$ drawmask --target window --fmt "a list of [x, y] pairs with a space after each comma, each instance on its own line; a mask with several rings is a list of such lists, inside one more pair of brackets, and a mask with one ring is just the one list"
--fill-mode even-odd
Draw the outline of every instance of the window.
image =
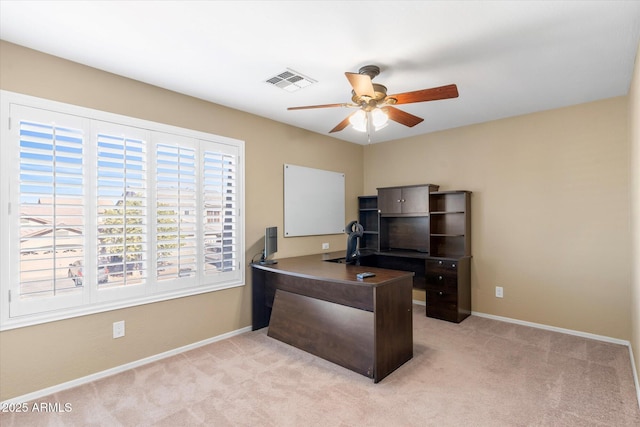
[[2, 91], [2, 122], [0, 210], [0, 244], [1, 330], [236, 286], [244, 285], [243, 158], [244, 142], [223, 137], [59, 103]]

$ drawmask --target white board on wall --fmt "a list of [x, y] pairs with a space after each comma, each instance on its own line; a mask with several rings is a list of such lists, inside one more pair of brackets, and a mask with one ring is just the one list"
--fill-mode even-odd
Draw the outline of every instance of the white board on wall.
[[284, 237], [335, 234], [344, 233], [345, 222], [345, 174], [341, 173], [287, 164], [284, 164]]

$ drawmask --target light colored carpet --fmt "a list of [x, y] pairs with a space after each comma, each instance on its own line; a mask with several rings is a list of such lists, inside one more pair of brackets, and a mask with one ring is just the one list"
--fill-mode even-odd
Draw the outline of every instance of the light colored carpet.
[[65, 413], [0, 414], [0, 423], [3, 427], [16, 426], [279, 426], [592, 426], [640, 426], [640, 418], [628, 347], [472, 316], [458, 325], [425, 317], [424, 306], [414, 307], [414, 358], [376, 385], [367, 378], [268, 337], [265, 329], [244, 334], [44, 398], [40, 402], [72, 403], [72, 411]]

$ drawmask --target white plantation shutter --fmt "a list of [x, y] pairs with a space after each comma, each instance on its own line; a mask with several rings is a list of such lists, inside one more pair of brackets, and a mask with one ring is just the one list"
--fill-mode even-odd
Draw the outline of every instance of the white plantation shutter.
[[83, 135], [81, 130], [55, 125], [20, 121], [20, 192], [21, 196], [20, 205], [21, 216], [20, 237], [20, 296], [38, 294], [54, 295], [59, 292], [68, 290], [74, 287], [73, 282], [67, 278], [68, 265], [77, 257], [76, 253], [82, 254], [84, 229], [83, 196]]
[[83, 285], [69, 278], [69, 265], [83, 257], [85, 241], [85, 178], [83, 169], [85, 136], [82, 120], [72, 116], [22, 107], [14, 107], [12, 111], [16, 117], [17, 160], [14, 190], [14, 205], [18, 206], [18, 220], [11, 229], [15, 249], [11, 257], [11, 265], [18, 267], [12, 273], [12, 315], [22, 315], [49, 309], [72, 306], [82, 303]]
[[157, 147], [156, 156], [156, 207], [157, 217], [156, 228], [157, 250], [157, 276], [159, 280], [183, 278], [189, 278], [195, 276], [198, 268], [197, 259], [197, 238], [196, 234], [197, 216], [197, 181], [196, 152], [194, 148], [184, 145], [159, 143]]
[[97, 151], [97, 246], [98, 286], [104, 289], [120, 286], [137, 285], [144, 284], [147, 276], [148, 255], [148, 236], [147, 147], [147, 141], [134, 129], [123, 128], [117, 129], [112, 125], [108, 126], [102, 125], [96, 135]]
[[3, 237], [0, 244], [0, 330], [217, 290], [244, 284], [244, 225], [241, 213], [243, 202], [243, 142], [232, 139], [0, 91], [1, 137], [0, 176], [4, 185], [0, 187], [0, 219]]
[[204, 173], [204, 222], [205, 274], [212, 274], [229, 271], [234, 271], [237, 267], [237, 251], [238, 228], [237, 179], [236, 156], [219, 152], [204, 150]]

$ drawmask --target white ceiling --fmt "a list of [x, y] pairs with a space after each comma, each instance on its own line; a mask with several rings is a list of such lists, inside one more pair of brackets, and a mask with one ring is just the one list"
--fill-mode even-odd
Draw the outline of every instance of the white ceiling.
[[[628, 94], [640, 33], [640, 1], [242, 1], [22, 1], [0, 0], [0, 39], [83, 64], [325, 135], [354, 110], [339, 108], [287, 111], [287, 107], [350, 102], [351, 87], [344, 75], [368, 64], [379, 65], [381, 72], [374, 82], [384, 84], [391, 94], [457, 83], [459, 98], [403, 105], [396, 107], [425, 119], [412, 129], [394, 122], [370, 137], [373, 143]], [[264, 81], [290, 68], [318, 82], [295, 92], [284, 91]], [[366, 135], [349, 128], [329, 136], [361, 144], [367, 143]]]

